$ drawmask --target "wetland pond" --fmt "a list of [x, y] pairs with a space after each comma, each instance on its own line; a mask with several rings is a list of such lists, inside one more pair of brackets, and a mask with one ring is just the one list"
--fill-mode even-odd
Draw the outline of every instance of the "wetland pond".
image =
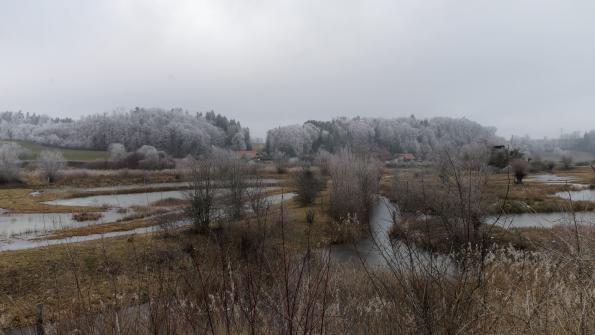
[[[46, 202], [47, 204], [77, 206], [107, 206], [111, 208], [103, 212], [103, 216], [99, 219], [79, 222], [72, 218], [73, 213], [0, 213], [0, 251], [25, 249], [70, 242], [77, 242], [98, 239], [104, 237], [118, 236], [149, 232], [159, 230], [159, 227], [149, 227], [117, 232], [79, 236], [66, 239], [47, 240], [38, 238], [52, 231], [59, 229], [72, 228], [104, 223], [114, 222], [132, 213], [131, 211], [123, 212], [114, 207], [126, 208], [136, 206], [146, 206], [158, 200], [170, 198], [177, 198], [181, 199], [185, 197], [187, 191], [168, 191], [164, 192], [153, 192], [95, 196], [64, 199]], [[288, 193], [271, 195], [264, 198], [271, 204], [276, 204], [294, 197], [295, 193]], [[190, 223], [183, 220], [177, 223], [183, 225]]]
[[496, 224], [503, 227], [508, 228], [540, 227], [545, 228], [550, 228], [557, 225], [563, 225], [574, 224], [575, 219], [578, 224], [584, 225], [595, 224], [595, 212], [575, 212], [574, 218], [572, 213], [560, 212], [554, 212], [552, 213], [534, 213], [512, 214], [503, 215], [498, 218], [498, 216], [491, 216], [486, 219], [486, 224]]

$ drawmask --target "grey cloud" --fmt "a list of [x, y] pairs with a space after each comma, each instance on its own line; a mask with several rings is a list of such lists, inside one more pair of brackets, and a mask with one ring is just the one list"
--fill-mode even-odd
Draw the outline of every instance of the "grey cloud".
[[591, 110], [595, 102], [595, 47], [591, 42], [595, 27], [592, 18], [595, 6], [591, 1], [486, 0], [368, 1], [261, 0], [249, 1], [227, 0], [157, 0], [57, 1], [4, 1], [0, 6], [0, 109], [73, 116], [137, 106], [181, 107], [195, 111], [214, 110], [239, 119], [258, 136], [276, 125], [353, 115], [393, 117], [415, 114], [419, 117], [443, 116], [466, 117], [498, 128], [501, 135], [528, 134], [535, 136], [557, 136], [560, 130], [586, 130], [595, 126], [595, 117]]

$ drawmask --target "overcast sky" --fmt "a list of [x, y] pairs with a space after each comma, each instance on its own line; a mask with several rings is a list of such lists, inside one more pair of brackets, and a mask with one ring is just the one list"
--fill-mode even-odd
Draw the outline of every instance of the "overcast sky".
[[558, 136], [561, 131], [595, 129], [595, 1], [501, 0], [169, 0], [0, 0], [0, 109], [76, 117], [87, 114], [137, 106], [154, 107], [180, 107], [193, 111], [212, 110], [238, 119], [258, 137], [273, 126], [341, 116], [371, 116], [394, 117], [415, 114], [418, 118], [437, 116], [465, 117], [498, 128], [500, 135]]

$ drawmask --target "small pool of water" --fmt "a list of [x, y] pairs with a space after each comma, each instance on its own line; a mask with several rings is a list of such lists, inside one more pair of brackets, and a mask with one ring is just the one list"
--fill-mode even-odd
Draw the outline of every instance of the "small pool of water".
[[510, 228], [535, 227], [542, 227], [547, 228], [559, 225], [563, 225], [574, 224], [574, 220], [575, 218], [578, 224], [586, 225], [595, 224], [595, 212], [576, 212], [574, 218], [572, 214], [573, 213], [556, 212], [554, 213], [534, 213], [512, 214], [504, 215], [499, 218], [496, 216], [488, 217], [486, 221], [487, 224], [496, 224], [503, 227]]
[[[107, 186], [86, 188], [66, 188], [66, 190], [81, 192], [102, 192], [121, 191], [141, 189], [149, 189], [172, 188], [188, 188], [193, 184], [189, 181], [184, 181], [180, 182], [156, 183], [124, 185]], [[268, 178], [260, 180], [265, 184], [268, 185], [275, 185], [281, 181], [277, 179]], [[64, 189], [54, 190], [55, 191], [63, 191]]]
[[82, 188], [76, 190], [83, 192], [101, 192], [118, 191], [140, 189], [163, 188], [172, 188], [177, 187], [181, 188], [188, 187], [192, 184], [189, 182], [171, 182], [169, 183], [160, 183], [140, 184], [126, 185], [106, 186], [102, 187]]
[[148, 206], [157, 201], [169, 198], [183, 199], [188, 191], [178, 190], [176, 191], [153, 192], [135, 193], [123, 194], [103, 195], [82, 197], [67, 199], [62, 199], [45, 202], [45, 204], [54, 205], [73, 206], [116, 207], [125, 208], [135, 206]]
[[584, 190], [565, 192], [558, 192], [553, 195], [564, 199], [566, 199], [576, 201], [595, 201], [595, 190], [590, 189], [586, 189]]
[[117, 232], [113, 232], [102, 234], [94, 234], [82, 236], [78, 236], [64, 239], [46, 240], [22, 239], [13, 239], [4, 243], [0, 243], [0, 251], [18, 250], [42, 247], [66, 243], [73, 243], [111, 237], [130, 235], [142, 233], [147, 233], [159, 230], [159, 227], [146, 227], [142, 228], [138, 228], [133, 230]]
[[541, 174], [539, 175], [534, 175], [530, 176], [525, 179], [526, 182], [538, 182], [548, 184], [554, 184], [575, 183], [581, 180], [577, 177], [571, 176], [560, 176], [552, 174]]
[[92, 220], [79, 222], [72, 218], [73, 213], [8, 213], [0, 214], [0, 240], [9, 238], [18, 235], [37, 235], [58, 229], [87, 226], [97, 224], [116, 221], [126, 215], [125, 213], [119, 213], [113, 209], [104, 212], [102, 217], [96, 220]]
[[[141, 228], [129, 231], [108, 233], [104, 234], [95, 234], [75, 237], [67, 239], [49, 240], [35, 240], [33, 237], [39, 236], [54, 230], [58, 229], [78, 227], [115, 221], [131, 213], [118, 213], [116, 209], [112, 209], [105, 212], [103, 217], [98, 220], [79, 222], [72, 220], [72, 213], [28, 214], [17, 213], [0, 215], [0, 251], [32, 248], [63, 243], [85, 241], [108, 237], [150, 232], [159, 230], [159, 227], [155, 227]], [[264, 198], [271, 204], [277, 204], [292, 198], [297, 194], [290, 192], [288, 193], [271, 195]], [[80, 198], [63, 200], [76, 200], [72, 202], [77, 204], [84, 203], [85, 205], [100, 203], [104, 199], [100, 197], [115, 197], [113, 196], [95, 196]], [[156, 197], [152, 193], [166, 194], [165, 198], [173, 194], [170, 192], [149, 192], [151, 193], [128, 194], [126, 195], [145, 195], [149, 194], [149, 198]], [[126, 198], [119, 203], [138, 203], [138, 199], [130, 200]], [[183, 221], [179, 221], [179, 225], [189, 224], [189, 222]]]

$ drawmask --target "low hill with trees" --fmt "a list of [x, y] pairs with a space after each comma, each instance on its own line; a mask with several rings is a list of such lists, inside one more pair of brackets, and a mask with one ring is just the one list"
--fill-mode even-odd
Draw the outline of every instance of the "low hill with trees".
[[28, 141], [44, 145], [66, 148], [106, 150], [111, 143], [121, 143], [130, 151], [134, 151], [145, 145], [149, 145], [177, 157], [182, 157], [192, 153], [199, 154], [208, 151], [212, 146], [240, 150], [250, 149], [250, 134], [248, 128], [242, 128], [240, 122], [215, 113], [211, 111], [205, 114], [188, 112], [181, 109], [156, 109], [136, 108], [126, 112], [117, 112], [91, 115], [77, 120], [56, 118], [20, 112], [0, 112], [0, 139]]

